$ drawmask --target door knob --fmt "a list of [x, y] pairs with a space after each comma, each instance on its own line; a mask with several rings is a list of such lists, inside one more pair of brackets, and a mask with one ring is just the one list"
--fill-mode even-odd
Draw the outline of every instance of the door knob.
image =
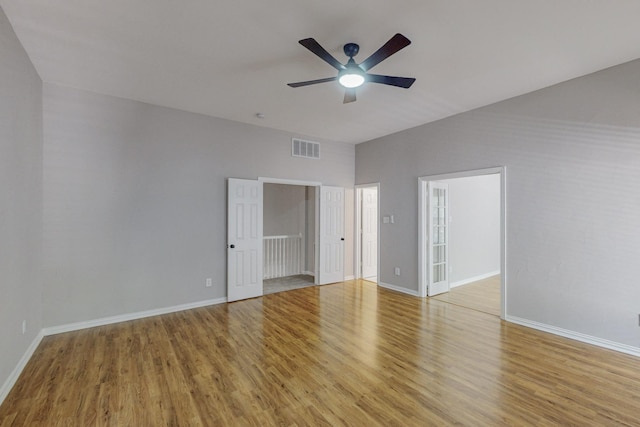
[[232, 249], [236, 248], [235, 247], [234, 243], [233, 245], [232, 243], [229, 247]]

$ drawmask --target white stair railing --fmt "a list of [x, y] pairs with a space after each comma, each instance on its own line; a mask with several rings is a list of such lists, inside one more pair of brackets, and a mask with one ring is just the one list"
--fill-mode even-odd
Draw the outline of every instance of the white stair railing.
[[268, 279], [301, 274], [302, 270], [302, 234], [296, 235], [268, 236], [263, 236], [263, 251], [264, 255], [263, 270], [263, 278]]

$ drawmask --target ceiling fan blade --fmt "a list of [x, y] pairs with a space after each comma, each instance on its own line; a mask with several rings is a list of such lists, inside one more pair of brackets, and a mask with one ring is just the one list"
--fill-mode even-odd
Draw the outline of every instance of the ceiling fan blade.
[[367, 81], [370, 82], [384, 84], [403, 88], [407, 89], [414, 83], [416, 79], [414, 78], [400, 77], [379, 75], [371, 74], [367, 74]]
[[399, 33], [397, 33], [380, 48], [369, 57], [359, 64], [360, 68], [366, 71], [372, 68], [384, 60], [410, 44], [411, 44], [411, 41], [403, 35]]
[[344, 97], [343, 104], [354, 102], [356, 101], [356, 89], [354, 88], [347, 88], [345, 91], [345, 95]]
[[340, 71], [347, 68], [336, 59], [319, 44], [315, 39], [311, 38], [307, 38], [299, 41], [299, 43], [305, 47], [326, 62], [333, 67]]
[[337, 77], [329, 77], [331, 78], [326, 78], [308, 81], [299, 82], [293, 83], [288, 83], [287, 85], [294, 88], [305, 86], [322, 83], [333, 81], [337, 80]]

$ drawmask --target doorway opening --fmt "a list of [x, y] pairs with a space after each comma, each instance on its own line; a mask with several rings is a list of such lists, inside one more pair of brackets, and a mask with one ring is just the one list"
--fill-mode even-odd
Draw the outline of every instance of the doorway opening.
[[263, 191], [263, 294], [269, 294], [312, 286], [316, 284], [316, 194], [316, 187], [310, 186], [264, 182]]
[[419, 279], [421, 296], [428, 296], [440, 301], [463, 306], [503, 317], [506, 315], [505, 198], [505, 167], [494, 168], [430, 176], [419, 178]]
[[355, 277], [378, 284], [379, 273], [379, 183], [356, 185], [356, 239], [356, 256]]
[[264, 184], [271, 183], [313, 187], [313, 196], [309, 196], [315, 203], [314, 209], [309, 209], [308, 216], [314, 211], [314, 226], [308, 225], [315, 230], [306, 234], [305, 245], [298, 239], [298, 264], [300, 268], [309, 268], [309, 264], [303, 265], [302, 260], [306, 259], [309, 251], [304, 250], [310, 236], [314, 236], [315, 253], [310, 257], [313, 261], [314, 284], [320, 285], [344, 281], [345, 211], [345, 189], [341, 187], [327, 186], [312, 182], [266, 178], [255, 180], [247, 179], [227, 178], [227, 301], [230, 302], [264, 295], [264, 282], [263, 271], [265, 264], [264, 260], [263, 205]]

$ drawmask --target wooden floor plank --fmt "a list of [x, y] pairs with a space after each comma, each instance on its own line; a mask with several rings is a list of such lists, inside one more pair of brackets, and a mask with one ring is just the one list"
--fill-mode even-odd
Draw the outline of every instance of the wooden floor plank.
[[441, 299], [421, 299], [387, 290], [365, 281], [354, 281], [306, 288], [259, 298], [45, 337], [0, 409], [0, 426], [64, 425], [199, 426], [398, 426], [457, 425], [488, 426], [513, 425], [640, 425], [640, 359], [501, 321], [497, 316]]
[[501, 314], [500, 301], [501, 303], [500, 275], [496, 275], [491, 277], [463, 285], [452, 288], [448, 292], [434, 296], [433, 299], [461, 306], [467, 308], [498, 316]]

